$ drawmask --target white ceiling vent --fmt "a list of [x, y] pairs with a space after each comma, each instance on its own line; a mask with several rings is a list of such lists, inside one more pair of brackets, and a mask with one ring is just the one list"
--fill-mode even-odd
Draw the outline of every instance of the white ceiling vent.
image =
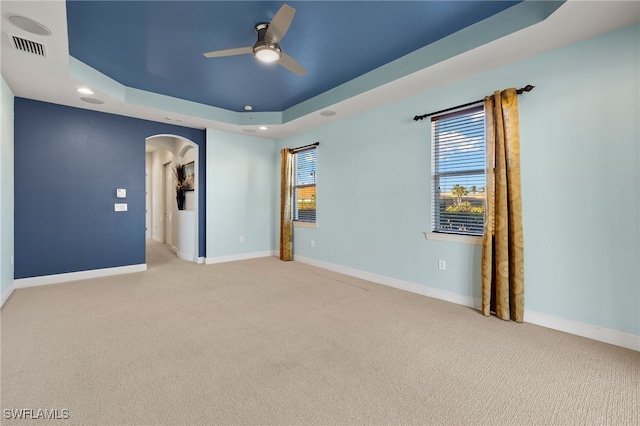
[[38, 56], [46, 57], [45, 47], [43, 44], [30, 40], [24, 38], [9, 34], [11, 41], [13, 47], [18, 50], [29, 53], [34, 54]]

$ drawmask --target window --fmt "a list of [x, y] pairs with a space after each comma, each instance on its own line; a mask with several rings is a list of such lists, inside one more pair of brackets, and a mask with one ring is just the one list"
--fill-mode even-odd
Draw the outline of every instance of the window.
[[316, 147], [294, 153], [294, 213], [293, 221], [316, 223]]
[[432, 216], [431, 231], [439, 233], [479, 236], [483, 234], [485, 203], [485, 124], [483, 107], [476, 107], [432, 118]]

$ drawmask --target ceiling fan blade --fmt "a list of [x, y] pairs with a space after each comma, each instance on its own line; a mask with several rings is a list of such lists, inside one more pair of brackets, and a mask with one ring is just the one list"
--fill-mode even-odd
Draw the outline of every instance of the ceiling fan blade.
[[239, 55], [244, 54], [248, 54], [252, 53], [253, 49], [252, 47], [244, 47], [240, 48], [236, 48], [223, 50], [214, 51], [205, 53], [203, 55], [208, 58], [219, 57]]
[[307, 74], [307, 70], [303, 66], [290, 56], [283, 52], [281, 57], [278, 63], [285, 68], [294, 73], [300, 76], [303, 76]]
[[269, 25], [265, 34], [265, 38], [272, 40], [277, 43], [283, 38], [289, 27], [294, 17], [296, 10], [287, 4], [283, 4], [274, 17]]

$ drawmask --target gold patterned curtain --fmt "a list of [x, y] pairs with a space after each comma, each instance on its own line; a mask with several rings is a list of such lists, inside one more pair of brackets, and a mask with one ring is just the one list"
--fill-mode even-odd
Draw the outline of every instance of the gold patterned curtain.
[[524, 311], [524, 242], [522, 222], [519, 126], [517, 92], [514, 88], [501, 91], [497, 91], [491, 96], [485, 97], [486, 137], [487, 148], [486, 177], [487, 181], [485, 219], [482, 253], [482, 309], [485, 316], [495, 311], [497, 317], [506, 320], [523, 321]]
[[284, 261], [289, 261], [293, 260], [293, 243], [292, 198], [293, 182], [292, 184], [293, 174], [293, 155], [289, 149], [281, 149], [281, 173], [280, 180], [281, 184], [280, 191], [281, 196], [280, 203], [280, 259]]

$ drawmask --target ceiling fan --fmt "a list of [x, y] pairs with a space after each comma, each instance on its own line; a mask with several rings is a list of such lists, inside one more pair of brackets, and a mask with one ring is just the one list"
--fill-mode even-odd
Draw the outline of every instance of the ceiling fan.
[[257, 34], [257, 41], [253, 46], [221, 50], [209, 52], [202, 54], [207, 58], [231, 56], [251, 53], [258, 59], [264, 62], [271, 62], [278, 61], [279, 64], [288, 70], [302, 77], [308, 72], [301, 64], [281, 50], [279, 43], [287, 31], [292, 21], [295, 14], [295, 9], [285, 4], [284, 3], [275, 15], [270, 23], [266, 22], [259, 23], [254, 27]]

